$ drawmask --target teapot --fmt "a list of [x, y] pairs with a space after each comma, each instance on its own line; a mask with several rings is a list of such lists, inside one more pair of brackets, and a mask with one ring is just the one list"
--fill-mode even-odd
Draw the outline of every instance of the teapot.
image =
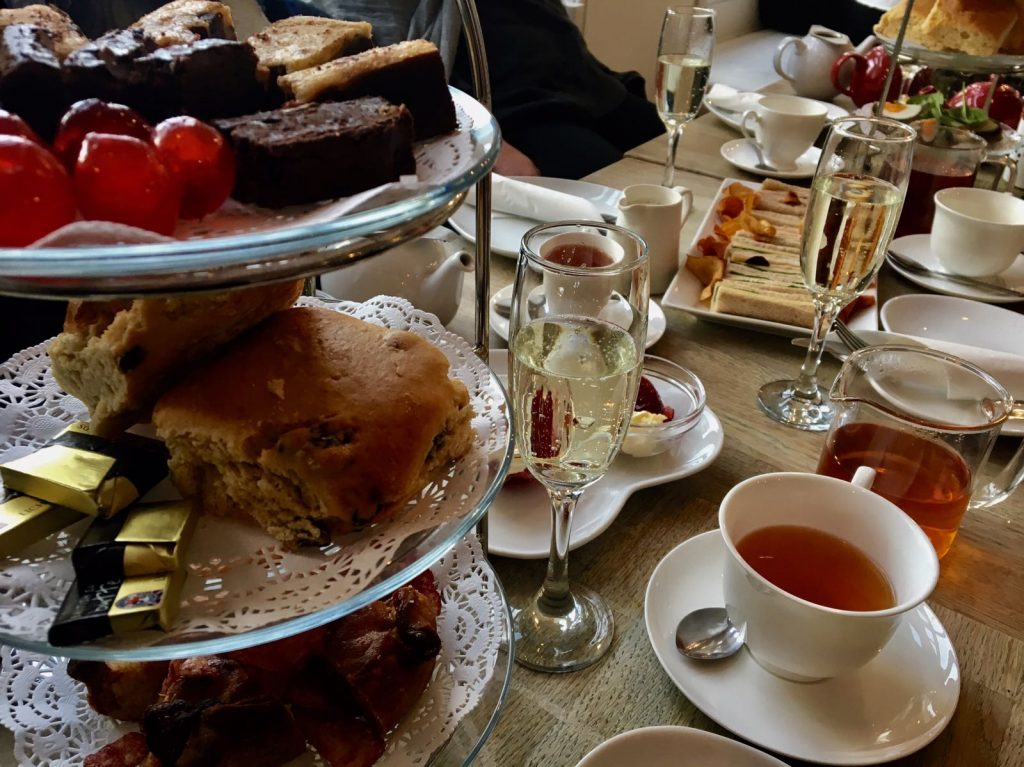
[[1006, 499], [1024, 479], [1024, 445], [993, 480], [984, 469], [994, 443], [1006, 419], [1024, 416], [1024, 408], [1016, 404], [1004, 386], [980, 368], [958, 357], [924, 348], [886, 345], [865, 348], [848, 356], [829, 393], [836, 413], [816, 472], [848, 480], [858, 467], [865, 466], [877, 470], [871, 489], [897, 505], [924, 529], [940, 558], [947, 553], [956, 536], [964, 513], [971, 509], [992, 506]]
[[[879, 45], [868, 50], [866, 54], [850, 51], [843, 53], [831, 66], [831, 81], [838, 91], [850, 97], [858, 107], [880, 100], [892, 58], [883, 46]], [[896, 101], [901, 91], [902, 73], [897, 63], [886, 101]], [[852, 62], [851, 67], [844, 66], [848, 62]], [[850, 74], [846, 77], [845, 70], [850, 70]]]
[[456, 314], [461, 298], [464, 273], [474, 271], [474, 258], [465, 250], [449, 251], [444, 242], [429, 238], [421, 238], [403, 244], [374, 256], [321, 275], [321, 288], [327, 293], [339, 299], [358, 301], [364, 301], [378, 295], [389, 295], [405, 298], [417, 308], [433, 313], [444, 324], [450, 322]]
[[[781, 77], [790, 82], [798, 95], [819, 100], [830, 100], [836, 96], [838, 91], [830, 76], [832, 66], [841, 55], [855, 50], [848, 36], [820, 25], [812, 25], [804, 38], [794, 36], [786, 37], [777, 47], [774, 57], [774, 68]], [[785, 66], [783, 60], [786, 50], [792, 48]]]

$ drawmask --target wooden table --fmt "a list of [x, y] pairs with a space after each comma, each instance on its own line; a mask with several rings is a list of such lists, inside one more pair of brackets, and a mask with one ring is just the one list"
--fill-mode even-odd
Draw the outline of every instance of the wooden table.
[[[787, 339], [701, 321], [667, 307], [668, 332], [650, 351], [693, 369], [706, 385], [709, 405], [724, 423], [725, 445], [717, 462], [693, 477], [635, 493], [607, 532], [571, 554], [569, 567], [573, 580], [595, 588], [610, 602], [616, 621], [616, 638], [609, 655], [590, 669], [567, 675], [549, 675], [515, 667], [509, 698], [494, 732], [477, 761], [486, 767], [524, 765], [571, 767], [596, 745], [620, 732], [649, 725], [687, 725], [729, 735], [693, 706], [662, 670], [646, 636], [642, 598], [652, 571], [665, 554], [685, 539], [716, 527], [718, 502], [733, 485], [756, 474], [784, 470], [813, 471], [825, 437], [781, 426], [760, 413], [754, 398], [762, 383], [796, 374], [802, 355]], [[954, 548], [942, 562], [940, 583], [929, 603], [945, 625], [956, 649], [962, 675], [962, 690], [957, 712], [944, 733], [926, 749], [892, 764], [961, 767], [1008, 767], [1024, 764], [1024, 492], [999, 506], [968, 512]], [[693, 189], [696, 207], [682, 235], [688, 244], [723, 176], [737, 173], [718, 156], [716, 143], [736, 134], [708, 114], [690, 125], [679, 153], [687, 167], [677, 174], [677, 182]], [[617, 187], [639, 182], [660, 183], [663, 139], [634, 150], [627, 158], [588, 177], [589, 181]], [[494, 558], [494, 564], [512, 599], [524, 599], [542, 583], [545, 562]], [[511, 282], [513, 263], [507, 258], [493, 257], [493, 291]], [[915, 289], [890, 273], [882, 273], [881, 298]], [[1018, 442], [1002, 439], [993, 460], [1004, 461]], [[821, 377], [828, 382], [838, 367], [826, 360]], [[469, 327], [468, 303], [455, 325]]]

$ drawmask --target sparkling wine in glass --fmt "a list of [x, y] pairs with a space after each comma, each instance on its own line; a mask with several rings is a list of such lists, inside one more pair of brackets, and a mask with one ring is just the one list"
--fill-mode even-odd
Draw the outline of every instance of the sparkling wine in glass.
[[539, 591], [525, 604], [513, 605], [516, 636], [516, 660], [531, 669], [551, 671], [573, 671], [595, 663], [610, 647], [614, 631], [612, 613], [598, 594], [578, 584], [569, 585], [568, 553], [573, 511], [584, 489], [602, 477], [621, 448], [637, 395], [646, 334], [649, 281], [646, 246], [642, 239], [626, 229], [596, 222], [562, 222], [535, 227], [522, 240], [514, 287], [510, 328], [511, 401], [518, 449], [531, 474], [546, 487], [552, 506], [552, 540], [547, 575]]
[[656, 103], [659, 114], [668, 131], [668, 150], [663, 185], [672, 187], [674, 180], [676, 151], [684, 126], [696, 117], [704, 98], [709, 78], [714, 40], [714, 11], [696, 7], [671, 7], [665, 10], [659, 43], [656, 73]]
[[810, 292], [815, 308], [815, 321], [809, 348], [798, 378], [765, 384], [758, 393], [758, 404], [774, 420], [806, 430], [823, 431], [830, 427], [834, 412], [825, 392], [816, 379], [825, 339], [842, 308], [868, 288], [878, 272], [894, 232], [906, 190], [916, 132], [906, 124], [889, 119], [851, 117], [836, 120], [830, 128], [811, 187], [801, 242], [801, 265], [804, 282]]

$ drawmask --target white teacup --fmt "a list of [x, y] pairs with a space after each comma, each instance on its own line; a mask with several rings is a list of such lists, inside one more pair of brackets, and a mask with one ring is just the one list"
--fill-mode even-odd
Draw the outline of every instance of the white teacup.
[[931, 249], [944, 268], [953, 273], [973, 277], [993, 276], [1009, 268], [1024, 247], [1024, 201], [1009, 194], [980, 188], [966, 187], [955, 187], [941, 190], [934, 195], [935, 213], [931, 234]]
[[680, 232], [692, 208], [693, 194], [689, 189], [679, 186], [671, 188], [652, 184], [638, 184], [625, 187], [618, 204], [621, 215], [618, 224], [637, 233], [647, 242], [650, 268], [650, 293], [664, 293], [679, 268]]
[[[616, 285], [616, 275], [600, 276], [600, 267], [593, 268], [580, 265], [578, 271], [573, 265], [566, 265], [564, 272], [544, 271], [543, 280], [546, 314], [597, 314], [608, 304]], [[607, 267], [617, 264], [624, 258], [624, 249], [613, 238], [585, 232], [566, 232], [549, 237], [538, 249], [538, 253], [544, 260], [549, 260], [553, 253], [561, 248], [575, 246], [592, 247], [606, 256], [608, 260]]]
[[[740, 127], [744, 136], [753, 141], [759, 146], [767, 162], [780, 170], [791, 170], [795, 168], [797, 159], [811, 147], [827, 120], [827, 109], [824, 103], [801, 97], [785, 95], [771, 95], [763, 97], [754, 108], [744, 113], [740, 121]], [[748, 126], [751, 120], [754, 124], [753, 133]]]
[[[746, 624], [746, 647], [761, 666], [776, 675], [796, 681], [812, 681], [853, 672], [876, 657], [897, 630], [903, 614], [917, 607], [930, 595], [938, 579], [938, 562], [933, 545], [918, 525], [895, 505], [866, 488], [874, 478], [873, 470], [861, 468], [851, 484], [830, 477], [801, 473], [779, 473], [757, 476], [736, 485], [722, 500], [718, 518], [727, 549], [723, 588], [729, 618], [735, 625]], [[738, 553], [736, 544], [753, 531], [775, 525], [793, 525], [818, 529], [849, 542], [872, 560], [886, 576], [894, 592], [896, 605], [888, 609], [860, 613], [822, 606], [787, 593], [757, 573]]]

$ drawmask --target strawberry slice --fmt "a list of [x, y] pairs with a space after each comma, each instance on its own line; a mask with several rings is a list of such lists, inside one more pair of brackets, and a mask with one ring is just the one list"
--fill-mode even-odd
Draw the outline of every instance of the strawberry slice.
[[662, 414], [666, 416], [667, 420], [671, 420], [674, 416], [674, 409], [665, 405], [652, 382], [646, 376], [641, 376], [640, 381], [637, 398], [634, 409], [636, 411], [644, 411], [656, 414]]

